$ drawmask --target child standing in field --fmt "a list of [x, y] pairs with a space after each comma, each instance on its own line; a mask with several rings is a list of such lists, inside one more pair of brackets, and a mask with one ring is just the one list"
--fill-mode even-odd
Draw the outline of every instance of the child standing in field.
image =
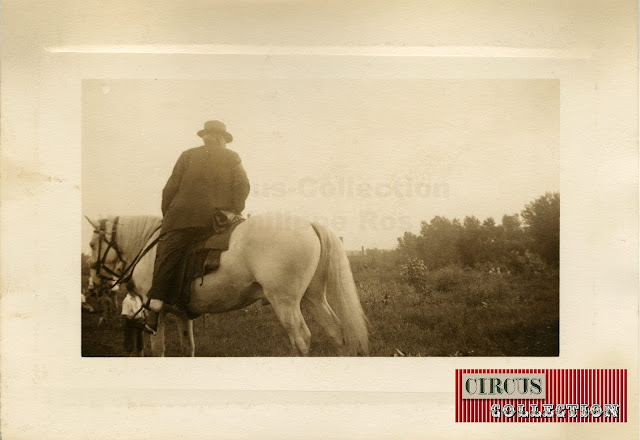
[[126, 295], [122, 302], [122, 310], [121, 315], [124, 321], [123, 325], [124, 333], [124, 350], [131, 356], [143, 356], [143, 327], [146, 314], [144, 309], [137, 313], [142, 307], [142, 300], [134, 289], [128, 289], [122, 284], [120, 288], [126, 290]]

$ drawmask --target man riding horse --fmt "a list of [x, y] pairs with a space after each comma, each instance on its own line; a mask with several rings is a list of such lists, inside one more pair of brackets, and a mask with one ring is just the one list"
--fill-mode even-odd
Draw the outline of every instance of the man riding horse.
[[149, 300], [146, 306], [149, 310], [144, 330], [155, 335], [157, 330], [158, 316], [165, 303], [169, 304], [177, 302], [177, 296], [182, 286], [182, 281], [177, 274], [190, 244], [213, 233], [215, 214], [221, 211], [228, 211], [239, 215], [244, 209], [250, 188], [248, 179], [238, 154], [225, 146], [233, 140], [232, 135], [227, 132], [225, 124], [219, 121], [208, 121], [197, 134], [204, 140], [204, 145], [184, 151], [179, 158], [163, 190], [161, 207], [163, 215], [160, 239], [158, 244], [151, 289], [148, 293]]

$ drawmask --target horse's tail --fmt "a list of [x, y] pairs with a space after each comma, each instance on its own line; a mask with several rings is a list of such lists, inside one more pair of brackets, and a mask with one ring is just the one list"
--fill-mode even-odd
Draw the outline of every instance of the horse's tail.
[[315, 222], [312, 225], [321, 242], [321, 253], [318, 268], [325, 271], [324, 282], [328, 302], [342, 324], [345, 345], [348, 352], [354, 354], [368, 354], [368, 337], [367, 322], [358, 295], [348, 259], [341, 242], [335, 234], [325, 227]]

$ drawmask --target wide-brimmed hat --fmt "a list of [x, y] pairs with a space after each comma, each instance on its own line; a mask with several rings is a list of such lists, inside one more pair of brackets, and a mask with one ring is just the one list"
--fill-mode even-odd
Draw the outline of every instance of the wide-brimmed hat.
[[226, 126], [223, 122], [215, 120], [205, 122], [203, 130], [198, 131], [197, 136], [203, 137], [207, 133], [216, 133], [223, 134], [228, 143], [232, 142], [233, 138], [231, 134], [226, 131]]

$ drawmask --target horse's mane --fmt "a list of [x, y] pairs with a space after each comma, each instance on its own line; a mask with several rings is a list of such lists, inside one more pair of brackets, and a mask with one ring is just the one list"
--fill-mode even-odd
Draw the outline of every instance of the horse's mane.
[[[158, 229], [162, 221], [161, 217], [149, 216], [120, 216], [119, 219], [116, 238], [119, 246], [124, 253], [132, 253], [137, 254], [145, 245], [151, 237]], [[108, 221], [113, 222], [116, 217], [108, 217]]]

